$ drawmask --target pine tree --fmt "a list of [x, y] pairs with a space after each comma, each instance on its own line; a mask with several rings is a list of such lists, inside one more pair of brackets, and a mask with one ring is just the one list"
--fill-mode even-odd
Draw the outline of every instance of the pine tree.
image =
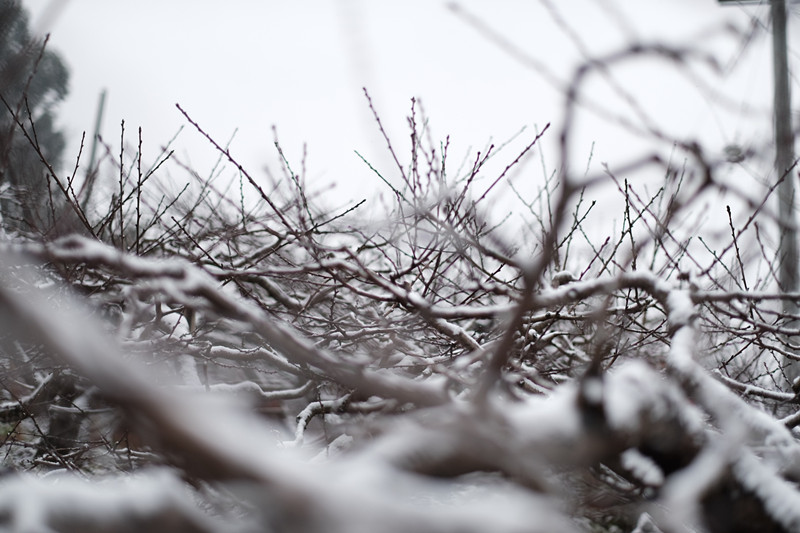
[[49, 195], [50, 177], [42, 159], [57, 169], [65, 145], [64, 136], [55, 123], [54, 111], [57, 104], [64, 99], [68, 91], [68, 70], [61, 58], [55, 53], [45, 49], [43, 40], [32, 35], [29, 29], [29, 17], [18, 0], [0, 0], [0, 94], [2, 101], [0, 108], [0, 210], [6, 227], [22, 231], [47, 232], [54, 224], [53, 215], [58, 209], [50, 198], [58, 195]]

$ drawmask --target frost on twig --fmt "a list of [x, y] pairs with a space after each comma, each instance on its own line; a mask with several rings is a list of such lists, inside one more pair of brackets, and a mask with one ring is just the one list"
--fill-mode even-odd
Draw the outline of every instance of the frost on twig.
[[[657, 152], [633, 158], [632, 163], [578, 176], [573, 165], [575, 117], [587, 105], [600, 113], [586, 85], [593, 74], [613, 80], [614, 69], [626, 61], [653, 58], [683, 70], [709, 58], [690, 49], [650, 44], [629, 46], [579, 66], [568, 86], [556, 171], [543, 173], [539, 190], [526, 190], [530, 156], [546, 138], [547, 126], [511, 156], [494, 145], [454, 168], [449, 157], [450, 139], [434, 143], [421, 103], [413, 101], [410, 115], [411, 153], [407, 160], [396, 150], [368, 95], [368, 104], [392, 156], [393, 168], [367, 167], [388, 194], [373, 204], [354, 202], [332, 210], [306, 181], [306, 160], [296, 166], [276, 143], [284, 173], [263, 184], [181, 107], [185, 118], [236, 171], [228, 183], [222, 169], [205, 178], [165, 151], [149, 173], [141, 171], [141, 149], [126, 166], [123, 145], [106, 211], [86, 209], [87, 235], [53, 238], [6, 232], [0, 245], [0, 364], [3, 376], [0, 413], [7, 464], [14, 470], [0, 479], [2, 527], [23, 530], [149, 530], [329, 532], [372, 531], [667, 531], [796, 531], [800, 451], [794, 432], [800, 403], [779, 361], [796, 356], [797, 322], [779, 311], [780, 300], [799, 298], [776, 291], [770, 239], [775, 220], [767, 207], [773, 188], [746, 194], [724, 182], [718, 171], [732, 165], [712, 158], [692, 139], [674, 139], [653, 124], [620, 123], [642, 136], [671, 145], [687, 162], [679, 169]], [[710, 191], [727, 200], [725, 231], [701, 232], [692, 203]], [[189, 181], [174, 195], [148, 181], [169, 157]], [[620, 202], [612, 233], [593, 218], [598, 204]], [[656, 188], [637, 182], [641, 172], [657, 176]], [[491, 209], [514, 203], [513, 217]]]

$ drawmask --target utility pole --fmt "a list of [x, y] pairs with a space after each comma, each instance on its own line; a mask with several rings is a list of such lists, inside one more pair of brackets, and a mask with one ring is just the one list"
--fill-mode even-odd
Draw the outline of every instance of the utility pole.
[[[798, 273], [799, 255], [794, 211], [795, 197], [795, 174], [792, 167], [794, 159], [794, 140], [791, 119], [791, 101], [787, 52], [787, 24], [785, 0], [772, 0], [771, 4], [773, 48], [774, 90], [774, 116], [777, 178], [782, 180], [778, 186], [780, 229], [779, 256], [779, 282], [783, 292], [797, 293], [800, 288]], [[785, 358], [785, 373], [794, 389], [795, 381], [800, 375], [800, 362]], [[798, 303], [793, 300], [783, 300], [783, 310], [785, 315], [796, 316], [798, 312]], [[787, 325], [791, 327], [797, 326], [798, 320], [790, 320]]]
[[81, 191], [83, 198], [81, 207], [85, 212], [90, 202], [95, 182], [97, 178], [98, 170], [95, 166], [96, 160], [97, 147], [99, 143], [99, 138], [106, 98], [106, 91], [104, 88], [100, 95], [97, 108], [94, 132], [92, 139], [91, 150], [86, 175], [86, 180], [82, 191]]
[[[778, 211], [780, 222], [779, 226], [780, 236], [778, 253], [780, 290], [785, 293], [797, 293], [800, 289], [798, 266], [800, 259], [798, 248], [794, 209], [795, 197], [795, 178], [792, 166], [794, 161], [794, 139], [791, 120], [791, 101], [787, 52], [787, 20], [785, 0], [771, 0], [774, 91], [773, 119], [774, 123], [774, 138], [776, 151], [775, 164], [776, 179], [781, 180], [777, 188], [779, 207]], [[792, 384], [800, 375], [800, 362], [786, 358], [784, 367], [786, 376]], [[800, 307], [795, 301], [783, 300], [783, 313], [787, 316], [796, 316]], [[719, 0], [720, 4], [756, 3], [731, 0]], [[789, 327], [796, 327], [800, 322], [792, 319], [785, 324]]]

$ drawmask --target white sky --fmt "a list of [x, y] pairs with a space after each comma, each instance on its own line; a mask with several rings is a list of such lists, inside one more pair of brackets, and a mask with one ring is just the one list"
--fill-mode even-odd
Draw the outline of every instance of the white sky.
[[[144, 156], [152, 155], [182, 126], [186, 126], [176, 145], [178, 153], [206, 175], [216, 158], [210, 146], [194, 132], [174, 106], [178, 103], [223, 145], [238, 127], [232, 151], [253, 176], [263, 175], [264, 164], [275, 165], [271, 126], [275, 125], [290, 162], [298, 168], [304, 142], [308, 145], [308, 176], [320, 183], [336, 183], [338, 197], [361, 197], [380, 184], [352, 151], [357, 150], [384, 171], [391, 167], [360, 88], [366, 84], [401, 153], [409, 145], [405, 121], [412, 97], [421, 98], [436, 138], [452, 137], [454, 161], [459, 162], [470, 146], [481, 150], [489, 141], [502, 142], [524, 127], [529, 128], [519, 143], [532, 140], [534, 128], [554, 123], [547, 145], [556, 145], [556, 129], [562, 115], [561, 96], [540, 73], [522, 65], [437, 0], [233, 0], [225, 2], [198, 0], [24, 0], [36, 27], [51, 34], [51, 48], [61, 54], [71, 68], [71, 92], [59, 115], [71, 137], [66, 159], [75, 158], [81, 130], [91, 136], [98, 97], [103, 87], [109, 91], [101, 134], [117, 147], [120, 121], [125, 119], [128, 143], [135, 145], [137, 127], [144, 128]], [[550, 0], [592, 54], [615, 50], [637, 38], [687, 45], [715, 51], [725, 68], [721, 78], [697, 71], [730, 98], [731, 107], [719, 106], [720, 98], [705, 94], [665, 62], [639, 61], [615, 72], [620, 83], [631, 90], [654, 120], [677, 135], [698, 136], [710, 149], [719, 151], [729, 142], [765, 141], [770, 132], [771, 73], [768, 35], [758, 34], [734, 69], [729, 68], [740, 54], [741, 41], [731, 36], [719, 36], [726, 21], [746, 30], [750, 12], [764, 16], [767, 7], [722, 7], [714, 0]], [[542, 2], [527, 0], [462, 0], [458, 3], [565, 81], [582, 55]], [[644, 145], [641, 140], [585, 113], [575, 142], [578, 164], [585, 166], [594, 141], [594, 163], [627, 161]], [[587, 89], [594, 99], [628, 116], [616, 95], [599, 78]], [[745, 102], [759, 112], [745, 118], [741, 113]], [[514, 156], [511, 150], [499, 162], [501, 168]]]

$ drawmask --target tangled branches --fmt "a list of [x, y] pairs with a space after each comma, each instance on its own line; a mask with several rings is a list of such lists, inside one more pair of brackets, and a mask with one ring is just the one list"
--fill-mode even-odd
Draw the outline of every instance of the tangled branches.
[[[109, 189], [105, 213], [84, 210], [79, 198], [67, 196], [87, 231], [51, 240], [16, 233], [3, 241], [0, 297], [4, 402], [0, 406], [6, 461], [16, 471], [65, 472], [56, 486], [18, 472], [0, 481], [4, 518], [11, 526], [74, 531], [143, 528], [155, 530], [393, 531], [537, 531], [624, 530], [793, 531], [800, 527], [800, 449], [794, 437], [798, 400], [780, 361], [797, 358], [795, 317], [785, 316], [777, 304], [800, 297], [776, 292], [772, 257], [761, 221], [772, 222], [764, 207], [772, 189], [746, 199], [743, 224], [726, 208], [730, 237], [711, 243], [681, 225], [696, 198], [719, 187], [716, 163], [690, 142], [680, 145], [690, 162], [680, 170], [652, 155], [627, 168], [663, 172], [664, 185], [648, 197], [618, 172], [578, 180], [568, 169], [569, 119], [560, 134], [563, 166], [532, 199], [514, 187], [527, 212], [522, 222], [495, 220], [487, 204], [504, 198], [493, 190], [536, 149], [547, 127], [491, 179], [484, 176], [493, 148], [456, 173], [447, 166], [448, 143], [433, 145], [415, 103], [409, 120], [412, 141], [409, 161], [402, 162], [378, 120], [397, 166], [389, 176], [373, 169], [390, 189], [386, 212], [377, 217], [358, 203], [330, 212], [285, 161], [284, 176], [268, 187], [249, 175], [228, 150], [209, 139], [236, 171], [229, 184], [198, 176], [164, 150], [150, 170], [142, 169], [141, 139], [133, 164], [118, 161], [119, 181]], [[587, 196], [603, 182], [614, 183], [622, 200], [621, 229], [596, 245]], [[154, 178], [170, 158], [192, 181], [174, 194]], [[103, 477], [112, 510], [92, 512], [101, 494], [80, 479]], [[682, 53], [638, 47], [607, 60], [652, 53], [682, 62]], [[596, 62], [578, 72], [567, 106], [576, 105], [579, 85]], [[253, 201], [227, 193], [236, 184], [256, 191]]]

